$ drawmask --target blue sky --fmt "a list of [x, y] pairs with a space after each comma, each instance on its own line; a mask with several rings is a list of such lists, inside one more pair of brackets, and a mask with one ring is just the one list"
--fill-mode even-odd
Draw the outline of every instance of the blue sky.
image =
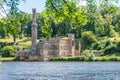
[[[45, 4], [46, 0], [26, 0], [25, 2], [21, 2], [19, 6], [19, 9], [22, 11], [29, 13], [31, 13], [32, 9], [32, 8], [36, 8], [37, 10], [37, 12], [42, 12], [45, 8]], [[86, 3], [87, 2], [84, 1], [80, 2], [80, 5], [85, 5]]]
[[19, 6], [19, 9], [25, 12], [30, 13], [32, 12], [32, 8], [36, 8], [37, 10], [37, 12], [42, 12], [45, 8], [45, 4], [46, 0], [26, 0], [25, 2], [21, 2]]

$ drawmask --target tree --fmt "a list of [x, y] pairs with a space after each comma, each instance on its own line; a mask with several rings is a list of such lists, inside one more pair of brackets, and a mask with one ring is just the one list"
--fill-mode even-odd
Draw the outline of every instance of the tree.
[[[26, 33], [27, 35], [31, 33], [27, 33], [30, 32], [31, 30], [31, 23], [32, 19], [31, 14], [28, 14], [24, 12], [21, 12], [17, 13], [18, 18], [17, 16], [18, 21], [20, 24], [19, 28], [20, 26], [19, 36], [21, 39], [23, 36], [22, 37], [23, 33], [25, 37]], [[30, 24], [30, 25], [29, 26], [29, 24]]]
[[[58, 1], [54, 0], [47, 0], [46, 5], [46, 9], [49, 13], [49, 15], [51, 15], [53, 20], [54, 20], [55, 25], [57, 26], [63, 24], [64, 24], [65, 30], [63, 31], [66, 31], [68, 33], [72, 32], [73, 30], [75, 31], [76, 29], [76, 33], [77, 31], [79, 35], [81, 35], [80, 28], [81, 27], [85, 25], [87, 21], [85, 14], [86, 14], [85, 11], [86, 10], [82, 8], [78, 6], [77, 7], [77, 2], [79, 2], [79, 0], [70, 0], [72, 1], [64, 0], [56, 0]], [[64, 35], [66, 35], [65, 33]]]
[[19, 11], [18, 5], [19, 5], [21, 1], [24, 1], [25, 3], [25, 0], [0, 0], [0, 7], [3, 13], [7, 15], [8, 16], [9, 16], [6, 11], [5, 7], [6, 5], [9, 9], [8, 8], [9, 12], [10, 13], [12, 14]]
[[117, 10], [117, 12], [113, 14], [113, 26], [115, 26], [115, 31], [119, 33], [120, 35], [120, 25], [119, 27], [120, 23], [120, 10]]
[[94, 36], [93, 32], [89, 31], [84, 31], [82, 34], [82, 46], [84, 50], [84, 48], [88, 48], [92, 45], [91, 44], [96, 42], [97, 41], [95, 35]]
[[87, 2], [87, 12], [93, 12], [93, 13], [97, 11], [98, 11], [98, 5], [96, 0], [86, 0]]
[[[7, 15], [7, 18], [5, 18], [5, 20], [7, 23], [5, 23], [5, 26], [9, 26], [6, 28], [8, 33], [13, 35], [13, 38], [14, 38], [14, 42], [16, 42], [16, 35], [18, 34], [18, 30], [20, 29], [17, 26], [20, 26], [20, 22], [19, 21], [20, 21], [20, 18], [18, 19], [18, 16], [20, 16], [18, 12], [19, 12], [18, 6], [20, 2], [20, 0], [2, 0], [0, 1], [0, 6], [3, 12]], [[3, 5], [5, 5], [8, 6], [9, 9], [9, 13], [7, 14], [5, 8], [4, 7]], [[24, 1], [24, 0], [21, 1]], [[18, 22], [17, 21], [18, 21]], [[8, 25], [9, 24], [9, 25]], [[3, 26], [2, 26], [3, 27]], [[4, 29], [4, 28], [3, 29]]]
[[1, 18], [0, 21], [0, 38], [5, 38], [7, 34], [6, 33], [6, 28], [4, 27], [5, 23], [5, 19], [3, 18]]

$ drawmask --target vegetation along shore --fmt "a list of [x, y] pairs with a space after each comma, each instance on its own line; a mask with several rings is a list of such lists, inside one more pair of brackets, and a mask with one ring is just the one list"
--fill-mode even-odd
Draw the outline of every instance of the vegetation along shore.
[[[75, 36], [75, 49], [79, 49], [78, 44], [80, 43], [81, 47], [81, 49], [80, 47], [81, 52], [79, 56], [71, 57], [56, 57], [50, 58], [50, 61], [120, 61], [120, 7], [117, 5], [115, 5], [119, 3], [115, 0], [98, 0], [100, 1], [92, 0], [86, 0], [87, 7], [86, 5], [82, 5], [78, 6], [78, 4], [80, 0], [60, 0], [58, 1], [54, 0], [48, 1], [50, 0], [46, 0], [46, 6], [44, 11], [40, 13], [38, 12], [36, 15], [37, 30], [38, 35], [37, 36], [37, 40], [39, 41], [44, 39], [48, 40], [54, 37], [67, 37], [68, 32], [69, 33], [73, 33]], [[15, 56], [15, 52], [22, 50], [30, 50], [31, 48], [31, 30], [32, 14], [20, 11], [17, 5], [21, 2], [19, 0], [15, 2], [13, 1], [10, 2], [5, 0], [2, 0], [2, 1], [1, 5], [8, 4], [6, 5], [10, 10], [7, 12], [5, 17], [0, 16], [0, 50], [1, 60], [6, 61], [12, 61]], [[98, 52], [98, 55], [97, 55], [93, 52]], [[7, 5], [11, 5], [12, 4], [15, 6], [7, 6]], [[4, 9], [0, 11], [4, 11]]]

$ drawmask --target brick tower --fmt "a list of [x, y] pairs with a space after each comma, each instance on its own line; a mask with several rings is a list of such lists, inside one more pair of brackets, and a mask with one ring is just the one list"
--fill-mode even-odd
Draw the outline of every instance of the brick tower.
[[32, 19], [31, 30], [32, 34], [31, 32], [32, 38], [32, 51], [35, 52], [36, 52], [36, 47], [37, 35], [37, 29], [36, 16], [36, 9], [34, 7], [32, 10]]

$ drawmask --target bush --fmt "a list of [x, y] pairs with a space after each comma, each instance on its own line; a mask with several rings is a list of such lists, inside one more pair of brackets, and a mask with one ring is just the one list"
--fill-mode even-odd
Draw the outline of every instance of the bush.
[[117, 47], [116, 51], [119, 52], [120, 52], [120, 42], [117, 42]]
[[19, 43], [17, 47], [17, 50], [21, 50], [22, 49], [23, 50], [27, 49], [27, 50], [31, 48], [31, 44], [30, 43], [26, 43], [22, 42], [24, 43]]
[[9, 46], [15, 44], [12, 42], [0, 42], [0, 47], [3, 48], [5, 46]]
[[23, 42], [31, 41], [31, 38], [27, 38], [23, 40], [21, 41]]
[[96, 41], [97, 42], [93, 43], [92, 48], [95, 50], [101, 50], [102, 48], [101, 43]]
[[107, 40], [104, 47], [106, 47], [110, 45], [111, 43], [111, 41], [109, 40]]
[[14, 57], [14, 48], [11, 46], [6, 46], [2, 48], [2, 57]]
[[84, 56], [84, 60], [91, 61], [92, 61], [95, 56], [90, 50], [86, 50], [83, 52]]
[[86, 31], [82, 33], [82, 38], [85, 42], [90, 43], [97, 41], [96, 40], [96, 38], [94, 34], [92, 34], [94, 33], [90, 31]]
[[90, 47], [93, 42], [96, 42], [96, 38], [94, 34], [92, 34], [94, 33], [90, 31], [86, 31], [82, 33], [82, 41], [84, 45], [84, 47], [85, 49]]
[[84, 61], [84, 56], [76, 56], [72, 57], [54, 57], [50, 58], [50, 61]]
[[21, 51], [23, 49], [22, 46], [16, 46], [17, 51]]
[[117, 47], [115, 44], [111, 44], [105, 48], [103, 52], [104, 56], [105, 55], [115, 52], [115, 51]]

